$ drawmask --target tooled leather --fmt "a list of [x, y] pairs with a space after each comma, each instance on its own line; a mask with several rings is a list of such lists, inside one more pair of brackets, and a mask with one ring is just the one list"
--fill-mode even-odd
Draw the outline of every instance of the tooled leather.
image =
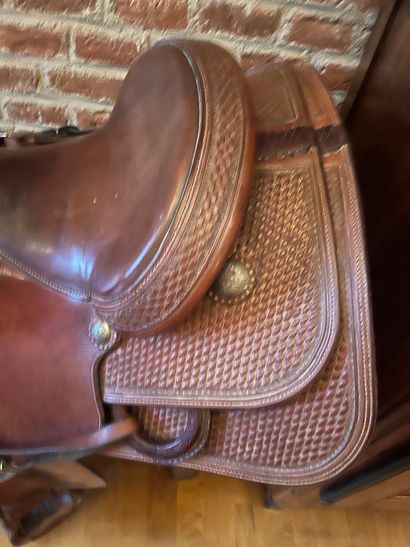
[[[322, 372], [309, 387], [291, 399], [267, 407], [241, 410], [214, 410], [210, 438], [203, 452], [182, 466], [273, 484], [308, 484], [325, 480], [341, 472], [355, 459], [368, 439], [375, 417], [375, 379], [370, 308], [364, 251], [363, 232], [357, 193], [348, 146], [342, 145], [338, 150], [327, 153], [321, 157], [324, 170], [336, 245], [340, 300], [340, 321], [339, 332], [332, 352]], [[177, 407], [155, 408], [144, 408], [144, 427], [165, 437], [178, 434], [184, 423], [185, 410]], [[319, 79], [313, 72], [308, 71], [309, 77], [304, 82], [303, 91], [310, 85], [308, 109], [314, 128], [327, 125], [329, 118], [336, 117], [333, 106], [329, 116], [329, 98], [322, 102], [323, 91]], [[144, 461], [141, 455], [121, 445], [110, 451], [111, 455]], [[306, 72], [297, 74], [301, 79], [307, 76]]]
[[339, 126], [341, 122], [339, 115], [335, 107], [331, 97], [315, 71], [311, 66], [303, 64], [293, 71], [303, 100], [303, 105], [312, 126], [317, 130], [325, 127], [334, 126]]
[[[232, 256], [252, 269], [255, 277], [255, 286], [248, 297], [231, 305], [208, 297], [202, 300], [186, 322], [175, 330], [153, 337], [129, 337], [105, 360], [103, 378], [104, 401], [116, 404], [168, 404], [213, 407], [243, 407], [277, 402], [293, 395], [305, 387], [323, 367], [334, 341], [338, 325], [338, 300], [337, 277], [331, 224], [317, 151], [313, 149], [303, 155], [278, 161], [265, 155], [258, 163], [247, 215]], [[262, 94], [269, 94], [271, 87], [265, 86]]]
[[[182, 416], [182, 420], [178, 420], [178, 428], [174, 428], [175, 432], [173, 436], [170, 436], [171, 430], [165, 426], [161, 426], [164, 415], [160, 410], [164, 410], [167, 414], [167, 409], [160, 409], [156, 423], [162, 429], [146, 428], [144, 424], [144, 409], [135, 407], [132, 411], [138, 425], [136, 433], [126, 439], [125, 443], [139, 453], [143, 454], [152, 462], [165, 465], [175, 465], [191, 459], [203, 450], [208, 440], [211, 424], [211, 414], [209, 410], [188, 408]], [[151, 418], [153, 414], [145, 414], [148, 419], [147, 425], [151, 425]], [[168, 435], [166, 439], [163, 434]]]
[[277, 64], [276, 69], [272, 70], [271, 65], [267, 65], [259, 69], [250, 70], [246, 75], [247, 83], [251, 91], [253, 108], [256, 116], [259, 134], [289, 130], [296, 127], [302, 127], [310, 125], [305, 109], [297, 88], [297, 83], [294, 72], [287, 64]]
[[250, 113], [247, 109], [244, 89], [238, 76], [237, 67], [233, 59], [221, 50], [215, 51], [210, 44], [178, 41], [169, 43], [181, 49], [197, 72], [198, 84], [203, 95], [202, 115], [204, 148], [196, 161], [190, 183], [191, 187], [172, 229], [171, 240], [166, 244], [151, 271], [134, 290], [107, 304], [94, 298], [99, 314], [115, 327], [130, 331], [145, 332], [168, 318], [189, 295], [193, 288], [201, 279], [212, 257], [216, 255], [230, 225], [234, 213], [247, 182], [243, 182], [244, 151], [250, 147], [248, 141], [252, 139], [250, 124]]
[[161, 440], [168, 441], [181, 435], [184, 430], [186, 429], [189, 417], [189, 409], [178, 409], [176, 412], [174, 407], [136, 407], [133, 413], [141, 427], [145, 431], [149, 431], [150, 435]]
[[[363, 235], [348, 151], [344, 148], [325, 159], [326, 177], [336, 241], [339, 276], [341, 320], [338, 338], [324, 370], [307, 389], [293, 398], [273, 406], [243, 410], [214, 410], [210, 437], [204, 451], [193, 460], [182, 464], [187, 467], [273, 484], [311, 484], [338, 474], [357, 456], [367, 439], [375, 417], [374, 375], [372, 353], [372, 338], [363, 246]], [[144, 408], [144, 428], [165, 437], [178, 434], [183, 427], [186, 411], [177, 407], [159, 408]], [[116, 456], [144, 461], [142, 456], [121, 445], [109, 452]]]

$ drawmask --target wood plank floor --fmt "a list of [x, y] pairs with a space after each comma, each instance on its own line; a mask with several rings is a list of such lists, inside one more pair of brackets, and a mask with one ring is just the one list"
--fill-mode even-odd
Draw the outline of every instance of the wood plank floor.
[[[287, 511], [270, 510], [263, 507], [261, 486], [254, 484], [204, 473], [190, 480], [176, 481], [172, 479], [168, 470], [147, 465], [100, 458], [92, 466], [108, 480], [109, 488], [89, 494], [78, 511], [44, 538], [32, 544], [44, 547], [250, 547], [340, 547], [410, 547], [410, 512], [339, 511], [327, 509]], [[0, 547], [6, 547], [7, 541], [0, 536]]]

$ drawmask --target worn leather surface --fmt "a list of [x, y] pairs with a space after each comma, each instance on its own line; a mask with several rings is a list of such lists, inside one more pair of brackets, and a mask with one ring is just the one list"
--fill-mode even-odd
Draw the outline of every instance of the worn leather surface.
[[95, 308], [117, 329], [141, 333], [152, 332], [171, 327], [190, 311], [207, 290], [230, 251], [245, 212], [254, 160], [255, 132], [253, 116], [243, 75], [237, 63], [226, 51], [213, 44], [174, 40], [158, 44], [136, 62], [126, 78], [113, 113], [105, 127], [89, 135], [45, 147], [0, 150], [0, 253], [33, 278], [67, 295], [86, 301], [91, 300]]
[[41, 286], [19, 276], [3, 262], [0, 266], [0, 299], [2, 312], [0, 316], [0, 359], [1, 367], [0, 382], [1, 404], [0, 437], [0, 455], [3, 450], [21, 449], [27, 447], [40, 447], [78, 436], [89, 434], [100, 428], [102, 421], [102, 408], [97, 396], [99, 388], [96, 376], [96, 362], [103, 352], [92, 345], [88, 337], [90, 311], [87, 305], [69, 301]]
[[[210, 437], [203, 451], [192, 459], [179, 462], [184, 466], [274, 484], [307, 484], [317, 482], [338, 474], [357, 456], [367, 441], [375, 416], [375, 385], [371, 320], [360, 209], [349, 150], [340, 127], [340, 122], [330, 99], [316, 74], [309, 68], [285, 68], [274, 64], [247, 75], [253, 93], [259, 127], [258, 132], [257, 168], [252, 190], [250, 212], [253, 217], [250, 248], [257, 249], [259, 232], [269, 216], [276, 214], [274, 226], [279, 227], [278, 217], [288, 218], [288, 229], [269, 234], [277, 246], [283, 246], [292, 265], [292, 230], [302, 216], [294, 211], [295, 198], [284, 200], [281, 209], [270, 210], [272, 199], [259, 200], [261, 192], [278, 193], [283, 188], [284, 170], [291, 179], [293, 192], [297, 186], [294, 168], [312, 154], [316, 156], [324, 185], [323, 210], [330, 213], [331, 238], [334, 244], [338, 299], [336, 333], [322, 368], [310, 364], [312, 373], [308, 382], [301, 381], [291, 395], [266, 406], [260, 406], [254, 397], [253, 408], [247, 408], [246, 385], [253, 387], [252, 358], [261, 349], [260, 339], [244, 338], [237, 352], [229, 352], [229, 344], [223, 342], [217, 349], [227, 360], [227, 377], [243, 357], [243, 368], [235, 379], [245, 395], [236, 399], [235, 409], [225, 409], [231, 402], [224, 402], [221, 394], [219, 406], [212, 397], [219, 387], [219, 377], [203, 373], [197, 380], [197, 386], [209, 388], [199, 394], [200, 405], [213, 407]], [[161, 390], [157, 396], [150, 396], [159, 406], [135, 407], [134, 413], [147, 434], [159, 441], [178, 437], [187, 427], [187, 410], [174, 406], [161, 406], [160, 402], [180, 391], [182, 396], [194, 373], [190, 366], [197, 363], [194, 354], [190, 360], [187, 344], [185, 355], [185, 373], [179, 376], [159, 359], [153, 365]], [[133, 352], [134, 345], [128, 341], [106, 362], [104, 395], [112, 402], [128, 400], [129, 395], [141, 398], [141, 386], [136, 382], [141, 364]], [[293, 363], [288, 357], [305, 336], [312, 318], [308, 313], [301, 320], [300, 326], [282, 347], [284, 363]], [[298, 285], [276, 304], [277, 324], [286, 323], [288, 309], [297, 299]], [[124, 443], [107, 451], [113, 456], [145, 461], [156, 461], [142, 455]], [[248, 329], [264, 323], [266, 313], [260, 304], [254, 308]], [[256, 371], [260, 378], [277, 363], [277, 359], [259, 362]], [[265, 285], [272, 283], [271, 294], [282, 293], [276, 275], [266, 275]], [[286, 88], [279, 88], [280, 101], [274, 98], [284, 71]], [[318, 184], [318, 178], [310, 179], [302, 172], [304, 184]], [[308, 241], [311, 246], [323, 245], [323, 241], [310, 237]], [[127, 376], [113, 374], [113, 368], [119, 370], [126, 366]], [[127, 398], [122, 397], [123, 377], [127, 383]], [[287, 282], [291, 283], [293, 268], [289, 268]], [[305, 222], [315, 223], [315, 217], [311, 214]], [[187, 330], [196, 326], [193, 320], [185, 326]], [[296, 116], [295, 104], [299, 105], [301, 116]], [[261, 239], [266, 245], [269, 241], [265, 234]], [[213, 328], [221, 330], [221, 321]], [[256, 302], [250, 299], [246, 302], [251, 306]], [[255, 213], [255, 203], [261, 204]], [[303, 200], [310, 195], [304, 191]], [[204, 362], [210, 354], [205, 351]], [[284, 374], [276, 379], [280, 383]]]

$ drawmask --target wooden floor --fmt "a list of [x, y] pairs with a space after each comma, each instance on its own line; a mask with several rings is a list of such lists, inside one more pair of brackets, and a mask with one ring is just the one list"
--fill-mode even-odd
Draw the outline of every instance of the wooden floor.
[[[338, 511], [326, 509], [314, 510], [282, 511], [265, 509], [262, 502], [262, 489], [258, 485], [202, 473], [191, 480], [177, 481], [172, 479], [168, 470], [141, 464], [116, 461], [102, 458], [94, 462], [94, 468], [108, 480], [109, 485], [107, 489], [89, 494], [77, 512], [43, 539], [33, 544], [43, 547], [259, 547], [315, 546], [328, 547], [348, 546], [353, 547], [410, 547], [410, 513], [398, 512]], [[6, 547], [7, 541], [0, 537], [0, 547]]]

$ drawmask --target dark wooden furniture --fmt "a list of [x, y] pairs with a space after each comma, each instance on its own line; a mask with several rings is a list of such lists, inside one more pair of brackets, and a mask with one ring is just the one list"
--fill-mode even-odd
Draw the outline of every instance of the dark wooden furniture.
[[282, 507], [305, 506], [328, 504], [337, 507], [349, 507], [363, 505], [386, 509], [410, 509], [410, 339], [408, 325], [410, 314], [410, 184], [410, 51], [409, 47], [410, 23], [410, 6], [408, 2], [398, 2], [360, 93], [347, 120], [347, 127], [350, 137], [364, 210], [369, 268], [372, 293], [378, 387], [378, 419], [368, 447], [350, 471], [335, 481], [310, 489], [268, 489], [268, 503]]

